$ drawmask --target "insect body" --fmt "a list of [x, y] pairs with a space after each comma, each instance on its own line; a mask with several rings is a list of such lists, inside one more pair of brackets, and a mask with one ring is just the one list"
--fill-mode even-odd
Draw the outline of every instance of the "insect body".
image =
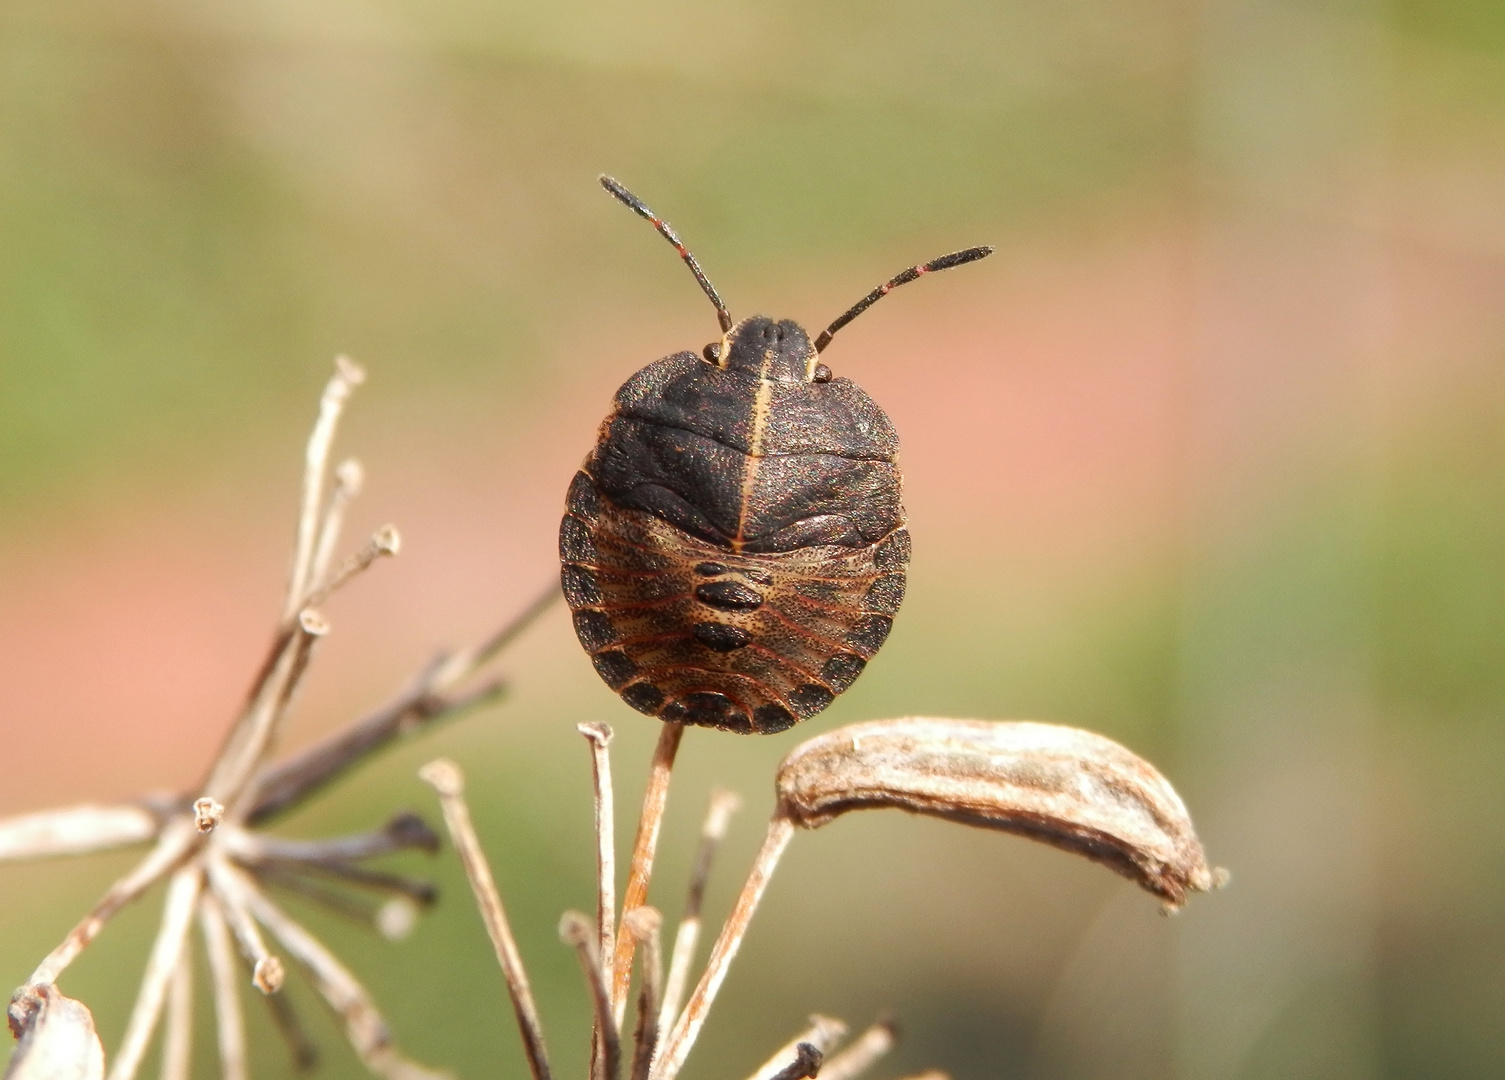
[[813, 342], [798, 324], [755, 315], [734, 324], [714, 288], [672, 229], [613, 179], [601, 178], [606, 189], [650, 222], [674, 244], [716, 307], [723, 334], [700, 354], [680, 352], [645, 366], [619, 390], [594, 450], [571, 482], [560, 537], [563, 585], [578, 636], [602, 678], [634, 708], [662, 719], [744, 732], [778, 732], [821, 710], [853, 682], [884, 642], [903, 596], [910, 545], [901, 498], [897, 435], [885, 413], [853, 381], [834, 377], [818, 356], [839, 329], [891, 289], [921, 275], [984, 257], [992, 248], [971, 248], [906, 271], [860, 301]]

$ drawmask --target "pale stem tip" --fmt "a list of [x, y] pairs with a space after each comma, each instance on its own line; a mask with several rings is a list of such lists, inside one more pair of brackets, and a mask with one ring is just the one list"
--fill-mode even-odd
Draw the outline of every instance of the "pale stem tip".
[[595, 933], [594, 922], [578, 911], [566, 911], [561, 917], [558, 928], [559, 937], [564, 944], [574, 947], [593, 943]]
[[255, 987], [264, 994], [269, 995], [277, 992], [283, 985], [285, 978], [285, 970], [280, 958], [269, 955], [258, 960], [254, 966], [252, 982]]
[[193, 804], [195, 826], [198, 832], [206, 834], [214, 830], [221, 823], [225, 810], [224, 806], [212, 797], [205, 796], [196, 800]]
[[352, 386], [358, 386], [364, 383], [367, 377], [366, 371], [346, 355], [342, 354], [335, 358], [334, 364], [339, 377]]
[[381, 527], [374, 534], [372, 540], [375, 549], [378, 553], [388, 555], [396, 555], [401, 549], [401, 536], [396, 526], [389, 524]]
[[645, 904], [623, 915], [623, 924], [628, 931], [640, 944], [648, 941], [660, 930], [662, 923], [662, 913], [656, 908]]
[[439, 758], [421, 767], [418, 772], [419, 778], [430, 785], [440, 796], [449, 797], [459, 796], [464, 791], [464, 776], [459, 767], [451, 759]]
[[306, 635], [313, 637], [320, 637], [325, 635], [330, 631], [330, 626], [326, 619], [316, 610], [310, 608], [306, 608], [299, 612], [298, 619], [299, 626]]
[[338, 484], [352, 497], [358, 494], [364, 482], [364, 469], [360, 461], [354, 458], [349, 458], [339, 464], [335, 470], [335, 477]]
[[613, 729], [607, 724], [602, 722], [577, 723], [577, 730], [581, 735], [590, 740], [595, 744], [602, 747], [609, 745], [613, 737]]
[[376, 915], [376, 925], [380, 933], [390, 941], [399, 941], [408, 937], [416, 926], [418, 914], [417, 905], [408, 897], [394, 897], [381, 906]]

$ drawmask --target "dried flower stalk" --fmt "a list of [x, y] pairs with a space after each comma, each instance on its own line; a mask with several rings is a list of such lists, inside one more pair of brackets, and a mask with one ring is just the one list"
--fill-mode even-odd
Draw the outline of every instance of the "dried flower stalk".
[[808, 1027], [785, 1045], [781, 1047], [749, 1076], [747, 1080], [772, 1080], [788, 1067], [792, 1059], [797, 1059], [800, 1045], [807, 1045], [824, 1054], [837, 1045], [847, 1032], [847, 1025], [838, 1019], [816, 1014], [810, 1017]]
[[[83, 806], [0, 820], [0, 860], [75, 854], [147, 842], [154, 846], [130, 872], [116, 882], [14, 994], [7, 1013], [14, 1034], [29, 1039], [57, 994], [53, 984], [114, 915], [162, 879], [170, 879], [163, 919], [121, 1048], [112, 1063], [110, 1080], [133, 1080], [171, 994], [162, 1068], [165, 1080], [180, 1080], [186, 1068], [188, 1035], [185, 943], [194, 911], [198, 911], [210, 963], [222, 1077], [245, 1080], [246, 1060], [234, 941], [262, 994], [275, 995], [283, 980], [282, 963], [262, 939], [258, 922], [301, 964], [344, 1023], [353, 1047], [372, 1071], [391, 1078], [430, 1078], [439, 1075], [402, 1059], [367, 992], [333, 955], [262, 893], [269, 883], [297, 889], [336, 909], [354, 912], [392, 937], [410, 928], [418, 904], [433, 900], [431, 884], [358, 865], [370, 857], [408, 848], [435, 851], [438, 837], [414, 815], [401, 815], [376, 832], [318, 841], [286, 841], [253, 833], [252, 828], [301, 803], [396, 738], [500, 695], [499, 679], [467, 685], [558, 593], [557, 585], [475, 647], [435, 658], [393, 702], [275, 766], [268, 761], [327, 623], [314, 608], [381, 558], [399, 551], [397, 530], [385, 526], [342, 562], [334, 560], [345, 511], [362, 484], [361, 468], [354, 460], [341, 464], [325, 496], [329, 455], [343, 409], [365, 373], [342, 357], [325, 390], [307, 451], [294, 554], [280, 618], [241, 709], [197, 790], [166, 799], [154, 796], [121, 806]], [[280, 997], [266, 997], [281, 1028], [295, 1022]], [[379, 904], [343, 892], [331, 885], [377, 891], [388, 898]], [[312, 1050], [300, 1032], [294, 1044], [299, 1060], [312, 1060]]]
[[506, 982], [534, 1080], [551, 1080], [542, 1026], [525, 969], [487, 861], [475, 833], [463, 794], [464, 775], [453, 762], [440, 758], [423, 767], [418, 775], [439, 794], [446, 824], [463, 864]]
[[873, 1024], [848, 1046], [837, 1055], [828, 1059], [822, 1066], [821, 1073], [823, 1080], [854, 1080], [890, 1051], [897, 1044], [898, 1030], [895, 1020], [884, 1018]]
[[[681, 723], [666, 722], [662, 726], [652, 760], [629, 869], [629, 876], [622, 903], [623, 917], [646, 903], [661, 825], [666, 807], [670, 778], [684, 729]], [[625, 1015], [635, 942], [631, 934], [618, 934], [616, 942], [613, 979], [614, 1018], [619, 1028]]]

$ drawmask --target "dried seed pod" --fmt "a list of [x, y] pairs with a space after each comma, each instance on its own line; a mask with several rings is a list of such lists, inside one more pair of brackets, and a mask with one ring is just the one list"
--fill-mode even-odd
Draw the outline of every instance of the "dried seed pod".
[[12, 1029], [20, 1042], [4, 1074], [7, 1080], [102, 1080], [104, 1073], [103, 1050], [89, 1011], [82, 1003], [66, 997], [49, 983], [35, 988], [31, 998], [25, 1028], [20, 1030], [13, 1016]]
[[1103, 736], [1068, 727], [1030, 722], [998, 722], [929, 718], [908, 718], [864, 723], [841, 728], [803, 743], [782, 761], [775, 780], [782, 814], [805, 828], [817, 828], [849, 810], [887, 806], [1017, 833], [1086, 856], [1128, 877], [1176, 908], [1184, 902], [1188, 891], [1206, 891], [1222, 883], [1222, 873], [1210, 870], [1182, 801], [1167, 780], [1148, 763]]

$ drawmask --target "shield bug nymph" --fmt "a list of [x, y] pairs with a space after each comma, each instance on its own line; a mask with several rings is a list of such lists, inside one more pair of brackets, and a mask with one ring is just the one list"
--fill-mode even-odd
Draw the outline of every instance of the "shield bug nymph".
[[718, 293], [673, 229], [615, 180], [602, 176], [601, 185], [671, 241], [717, 310], [722, 336], [698, 354], [687, 350], [650, 363], [621, 386], [591, 454], [570, 484], [560, 537], [563, 587], [579, 638], [602, 678], [632, 707], [665, 720], [747, 732], [778, 732], [820, 711], [852, 683], [884, 642], [903, 596], [910, 544], [902, 506], [897, 434], [887, 416], [855, 382], [833, 376], [819, 356], [840, 329], [899, 284], [989, 255], [992, 247], [974, 247], [907, 269], [860, 300], [812, 342], [800, 324], [756, 315], [734, 323]]

